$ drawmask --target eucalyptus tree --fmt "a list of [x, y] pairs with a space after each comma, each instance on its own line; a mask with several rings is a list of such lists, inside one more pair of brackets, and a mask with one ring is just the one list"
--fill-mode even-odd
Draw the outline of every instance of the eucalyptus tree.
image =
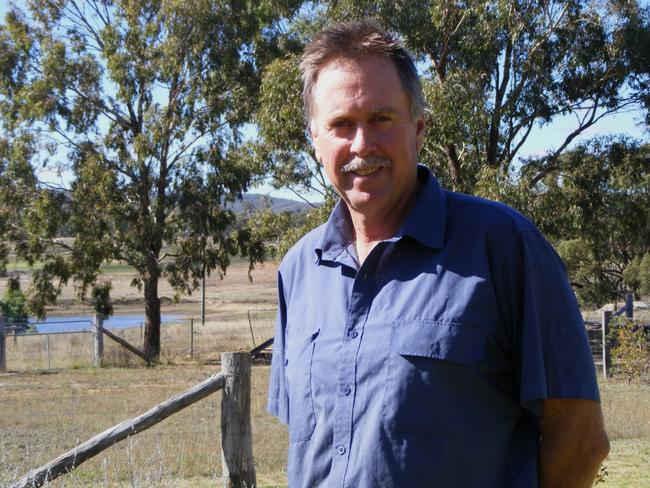
[[[74, 279], [82, 298], [93, 285], [101, 296], [100, 265], [108, 260], [120, 260], [133, 266], [136, 272], [133, 284], [143, 291], [145, 310], [145, 354], [154, 361], [160, 354], [160, 278], [167, 278], [178, 292], [188, 292], [197, 286], [204, 272], [225, 272], [231, 255], [241, 250], [256, 250], [236, 228], [234, 215], [223, 204], [240, 196], [263, 168], [250, 159], [240, 157], [241, 129], [255, 108], [260, 73], [266, 63], [282, 50], [282, 26], [301, 3], [289, 0], [254, 2], [239, 0], [27, 0], [27, 13], [12, 5], [0, 32], [2, 123], [11, 141], [28, 136], [32, 141], [31, 165], [56, 164], [72, 173], [66, 212], [74, 243], [55, 242], [59, 250], [44, 246], [40, 255], [46, 264], [45, 272], [35, 273], [34, 297], [41, 297], [41, 306], [58, 294], [52, 278]], [[33, 239], [52, 243], [52, 235], [40, 233]], [[61, 213], [56, 206], [42, 211], [52, 217]]]
[[533, 205], [534, 217], [543, 232], [553, 241], [564, 260], [576, 292], [584, 303], [599, 304], [612, 299], [622, 299], [627, 291], [648, 293], [648, 274], [650, 262], [650, 145], [625, 138], [598, 138], [582, 144], [560, 156], [558, 168], [548, 172], [543, 181], [544, 190], [537, 194]]

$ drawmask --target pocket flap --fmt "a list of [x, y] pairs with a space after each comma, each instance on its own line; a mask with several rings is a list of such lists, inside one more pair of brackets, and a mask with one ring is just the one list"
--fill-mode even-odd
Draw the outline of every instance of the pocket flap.
[[458, 323], [450, 322], [400, 322], [395, 325], [393, 344], [396, 352], [403, 356], [415, 356], [446, 360], [465, 365], [473, 364], [481, 358], [483, 354], [485, 340], [482, 334], [476, 330]]

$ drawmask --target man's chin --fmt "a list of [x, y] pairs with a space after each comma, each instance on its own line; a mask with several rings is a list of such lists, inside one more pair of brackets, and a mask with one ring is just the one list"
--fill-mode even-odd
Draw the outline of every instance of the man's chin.
[[384, 197], [387, 192], [378, 190], [372, 191], [354, 190], [347, 193], [344, 199], [350, 210], [360, 214], [368, 215], [376, 213], [376, 211], [382, 207], [382, 203], [385, 199]]

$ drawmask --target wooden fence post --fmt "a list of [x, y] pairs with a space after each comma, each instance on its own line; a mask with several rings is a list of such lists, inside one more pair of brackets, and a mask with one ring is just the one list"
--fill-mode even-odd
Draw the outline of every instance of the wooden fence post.
[[104, 351], [103, 342], [103, 317], [99, 314], [95, 314], [94, 319], [93, 326], [94, 348], [94, 367], [101, 367], [103, 360]]
[[629, 293], [627, 294], [626, 295], [626, 317], [630, 319], [633, 319], [634, 313], [634, 298], [633, 294]]
[[0, 372], [6, 372], [6, 336], [5, 321], [4, 317], [0, 312]]
[[225, 381], [221, 404], [221, 439], [223, 467], [223, 488], [251, 488], [256, 486], [256, 480], [252, 448], [252, 434], [250, 414], [251, 362], [251, 355], [247, 352], [225, 352], [221, 354], [223, 372]]
[[610, 330], [610, 324], [612, 316], [612, 311], [604, 310], [602, 313], [601, 321], [602, 327], [602, 353], [603, 375], [605, 379], [607, 378], [610, 373], [611, 365], [611, 357], [608, 338]]

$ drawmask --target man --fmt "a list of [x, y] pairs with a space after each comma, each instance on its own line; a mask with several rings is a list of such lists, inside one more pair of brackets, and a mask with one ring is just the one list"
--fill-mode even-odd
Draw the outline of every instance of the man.
[[306, 116], [316, 155], [341, 198], [326, 224], [309, 233], [287, 254], [278, 272], [279, 306], [269, 397], [269, 411], [289, 425], [288, 477], [290, 487], [589, 487], [608, 449], [593, 366], [581, 317], [558, 256], [528, 220], [504, 205], [443, 190], [428, 170], [416, 164], [424, 135], [423, 98], [414, 62], [397, 38], [370, 21], [339, 24], [320, 33], [305, 50], [302, 63]]

